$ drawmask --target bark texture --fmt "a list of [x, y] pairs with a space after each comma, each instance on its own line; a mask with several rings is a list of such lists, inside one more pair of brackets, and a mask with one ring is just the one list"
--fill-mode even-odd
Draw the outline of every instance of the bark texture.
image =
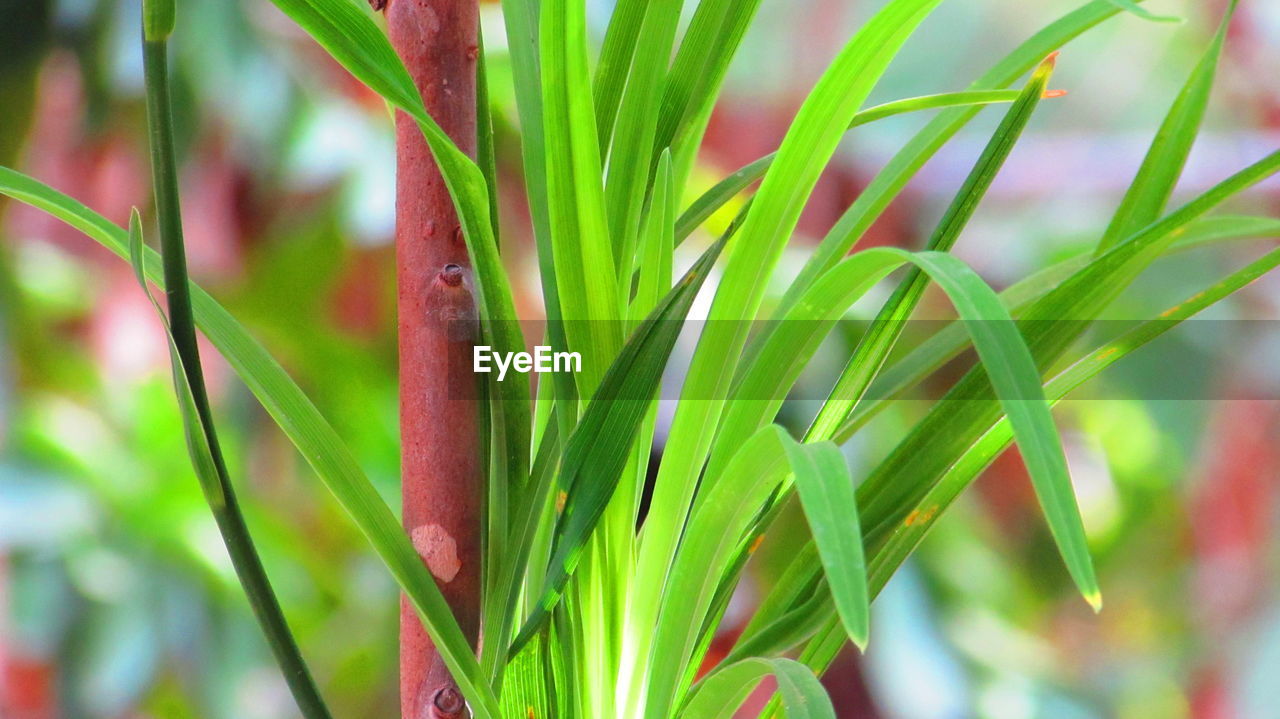
[[[454, 207], [418, 125], [400, 112], [396, 120], [397, 148], [396, 219], [403, 517], [405, 527], [473, 645], [478, 642], [483, 474], [477, 395], [471, 361], [475, 315], [469, 259]], [[477, 0], [390, 0], [384, 4], [390, 39], [421, 92], [428, 111], [464, 151], [474, 156], [476, 140], [475, 75], [477, 52]], [[403, 719], [449, 719], [467, 716], [462, 698], [410, 605], [401, 599], [401, 707]]]

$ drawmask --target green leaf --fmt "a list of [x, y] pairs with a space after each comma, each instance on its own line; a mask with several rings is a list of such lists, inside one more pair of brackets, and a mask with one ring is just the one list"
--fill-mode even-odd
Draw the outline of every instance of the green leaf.
[[699, 401], [682, 401], [677, 409], [658, 475], [642, 538], [635, 586], [642, 595], [632, 597], [629, 621], [633, 626], [651, 626], [655, 603], [644, 597], [660, 594], [690, 507], [696, 479], [706, 457], [750, 327], [763, 299], [766, 284], [818, 178], [860, 106], [903, 43], [939, 0], [893, 0], [872, 17], [846, 46], [814, 88], [791, 126], [730, 250], [720, 282], [682, 390], [682, 397]]
[[811, 669], [791, 659], [779, 658], [750, 658], [727, 666], [710, 675], [699, 684], [695, 693], [679, 715], [683, 719], [729, 719], [760, 681], [771, 674], [776, 678], [783, 708], [788, 719], [835, 719], [835, 712], [830, 700], [818, 679]]
[[[776, 153], [770, 153], [742, 167], [699, 196], [680, 217], [676, 230], [676, 243], [683, 242], [698, 227], [736, 195], [764, 176], [776, 157]], [[905, 113], [952, 107], [975, 106], [1016, 101], [1020, 94], [1018, 90], [994, 90], [948, 93], [908, 98], [879, 105], [857, 113], [849, 126], [850, 130], [877, 120]]]
[[[878, 376], [868, 394], [877, 399], [862, 403], [845, 421], [831, 438], [839, 444], [845, 442], [872, 418], [888, 407], [893, 400], [959, 355], [969, 346], [969, 338], [962, 324], [957, 321], [949, 324], [933, 334]], [[1197, 220], [1180, 232], [1176, 241], [1168, 249], [1169, 253], [1191, 250], [1221, 242], [1263, 237], [1280, 237], [1280, 220], [1263, 217], [1241, 216], [1217, 216]], [[1041, 298], [1068, 277], [1089, 263], [1089, 254], [1080, 254], [1052, 265], [1015, 283], [1001, 293], [1001, 300], [1015, 318], [1033, 302]]]
[[[1056, 361], [1085, 330], [1089, 322], [1175, 240], [1176, 233], [1236, 194], [1280, 170], [1279, 151], [1232, 176], [1188, 204], [1114, 247], [1029, 307], [1020, 320], [1027, 344], [1040, 367]], [[985, 371], [978, 367], [966, 375], [910, 432], [859, 488], [859, 504], [870, 548], [901, 522], [944, 474], [1002, 415], [992, 398]]]
[[344, 0], [271, 0], [277, 7], [296, 22], [358, 80], [399, 108], [416, 115], [425, 114], [420, 96], [410, 76], [383, 32], [374, 21], [368, 4]]
[[[1238, 0], [1232, 0], [1213, 40], [1188, 78], [1167, 114], [1151, 145], [1137, 174], [1098, 245], [1097, 254], [1101, 254], [1123, 239], [1156, 220], [1165, 209], [1180, 177], [1200, 128], [1209, 100], [1219, 60], [1226, 38], [1226, 34]], [[1122, 0], [1110, 0], [1120, 6], [1133, 5]]]
[[660, 118], [655, 137], [653, 154], [657, 155], [664, 149], [672, 149], [677, 168], [677, 195], [682, 194], [683, 183], [681, 170], [691, 164], [700, 144], [713, 108], [731, 63], [760, 5], [762, 0], [702, 0], [693, 15], [668, 73], [661, 104]]
[[489, 207], [490, 223], [494, 237], [495, 246], [500, 246], [497, 165], [494, 138], [493, 109], [490, 99], [488, 61], [483, 38], [478, 27], [477, 32], [476, 102], [477, 132], [477, 152], [478, 163], [485, 180]]
[[167, 36], [172, 29], [174, 9], [170, 3], [168, 9], [144, 8], [143, 60], [147, 122], [152, 181], [162, 249], [162, 268], [166, 283], [168, 318], [148, 290], [143, 265], [141, 221], [136, 209], [131, 212], [128, 239], [129, 258], [140, 285], [162, 321], [170, 349], [171, 367], [189, 453], [205, 496], [245, 594], [300, 712], [309, 719], [330, 719], [330, 713], [292, 635], [238, 505], [214, 426], [213, 415], [204, 378], [193, 315], [180, 204], [170, 91]]
[[851, 255], [822, 277], [786, 315], [776, 322], [760, 349], [734, 384], [705, 474], [708, 482], [715, 482], [725, 464], [742, 441], [773, 420], [792, 386], [809, 363], [822, 342], [853, 304], [890, 273], [909, 260], [910, 254], [895, 248], [876, 248]]
[[852, 476], [838, 447], [828, 442], [801, 445], [788, 440], [783, 444], [788, 455], [803, 510], [817, 547], [835, 605], [849, 637], [862, 650], [866, 650], [869, 628], [869, 600], [865, 562]]
[[1170, 15], [1159, 15], [1152, 12], [1141, 7], [1133, 0], [1107, 0], [1112, 4], [1135, 16], [1152, 22], [1169, 23], [1178, 23], [1185, 22], [1185, 19], [1178, 16]]
[[[502, 0], [502, 11], [513, 72], [513, 81], [521, 131], [521, 146], [524, 171], [525, 190], [537, 253], [544, 308], [547, 320], [547, 340], [556, 352], [568, 350], [568, 341], [565, 337], [551, 235], [547, 188], [546, 143], [543, 118], [541, 69], [537, 19], [540, 15], [539, 0]], [[556, 404], [565, 433], [577, 417], [574, 378], [566, 373], [555, 373], [552, 378], [558, 400]]]
[[195, 472], [211, 509], [215, 512], [224, 511], [227, 505], [227, 491], [224, 487], [223, 477], [213, 456], [213, 430], [205, 424], [204, 420], [196, 408], [198, 404], [188, 380], [188, 375], [176, 345], [167, 315], [159, 303], [150, 292], [143, 267], [143, 254], [144, 244], [140, 218], [137, 209], [132, 208], [128, 232], [129, 257], [136, 279], [156, 313], [164, 329], [171, 360], [171, 371], [183, 423], [184, 434]]
[[642, 40], [641, 28], [647, 15], [648, 0], [619, 0], [615, 5], [602, 43], [593, 86], [596, 113], [599, 123], [599, 146], [602, 150], [612, 145], [612, 135], [627, 81], [637, 54], [637, 46]]
[[[1280, 265], [1280, 249], [1272, 251], [1215, 284], [1095, 349], [1070, 365], [1045, 384], [1045, 393], [1051, 402], [1057, 402], [1106, 369], [1213, 305], [1232, 295]], [[1001, 419], [968, 450], [947, 472], [938, 484], [920, 502], [915, 511], [917, 520], [900, 524], [876, 552], [872, 565], [873, 584], [878, 588], [883, 586], [959, 494], [997, 457], [1010, 445], [1012, 437], [1008, 419]]]
[[[1115, 339], [1105, 343], [1067, 367], [1045, 385], [1045, 392], [1050, 401], [1056, 402], [1109, 367], [1211, 306], [1230, 296], [1280, 265], [1280, 250], [1274, 250], [1249, 265]], [[1002, 419], [985, 434], [950, 468], [942, 479], [912, 510], [913, 521], [901, 523], [870, 557], [869, 569], [872, 595], [878, 593], [905, 559], [919, 544], [963, 489], [1010, 444], [1011, 433], [1007, 420]], [[839, 626], [824, 614], [822, 606], [802, 607], [804, 621], [824, 621], [826, 625], [801, 657], [810, 667], [823, 668], [832, 661], [840, 645], [831, 638], [838, 636]], [[819, 576], [820, 568], [811, 552], [802, 552], [786, 571], [792, 583], [802, 584]], [[784, 651], [795, 644], [786, 642], [792, 637], [782, 637], [782, 641], [761, 647], [768, 651]], [[765, 602], [773, 601], [776, 590]]]
[[[671, 286], [673, 274], [674, 228], [675, 212], [674, 180], [670, 153], [665, 151], [660, 158], [651, 203], [641, 235], [635, 296], [631, 303], [630, 314], [633, 321], [639, 321], [650, 312]], [[629, 269], [621, 277], [631, 277]]]
[[647, 698], [643, 705], [645, 719], [664, 719], [676, 703], [676, 691], [697, 643], [703, 618], [713, 604], [720, 578], [734, 560], [760, 510], [785, 478], [788, 468], [784, 445], [789, 439], [782, 427], [771, 425], [762, 429], [742, 444], [720, 480], [700, 495], [672, 566], [667, 586], [660, 603], [649, 662]]
[[[955, 257], [934, 251], [914, 255], [894, 248], [877, 248], [853, 254], [821, 278], [779, 324], [783, 326], [760, 353], [757, 368], [743, 380], [739, 393], [752, 392], [750, 396], [734, 403], [718, 439], [724, 446], [737, 447], [746, 431], [775, 412], [780, 401], [765, 403], [754, 396], [782, 397], [780, 389], [793, 381], [800, 367], [787, 368], [774, 374], [765, 369], [785, 364], [788, 349], [804, 357], [870, 284], [905, 261], [915, 262], [938, 282], [952, 300], [975, 343], [984, 343], [978, 354], [983, 363], [1003, 375], [997, 392], [1003, 404], [1019, 414], [1019, 437], [1041, 461], [1033, 478], [1043, 502], [1065, 557], [1085, 587], [1093, 584], [1091, 568], [1060, 445], [1046, 406], [1035, 400], [1040, 377], [999, 297]], [[713, 486], [719, 473], [714, 455], [705, 480]], [[775, 630], [791, 637], [795, 630], [783, 627]]]
[[[411, 602], [477, 717], [497, 718], [497, 702], [486, 685], [469, 646], [434, 581], [401, 526], [328, 422], [265, 349], [216, 301], [196, 285], [191, 284], [192, 306], [196, 325], [224, 357], [298, 449], [375, 549]], [[81, 203], [9, 168], [0, 167], [0, 192], [52, 215], [81, 231], [121, 258], [129, 258], [128, 233]], [[146, 278], [164, 289], [159, 254], [144, 249]]]
[[613, 240], [618, 267], [628, 269], [618, 275], [629, 278], [640, 220], [656, 157], [650, 152], [659, 117], [662, 83], [674, 42], [683, 0], [652, 0], [647, 3], [634, 58], [624, 93], [609, 155], [606, 185], [606, 202], [609, 212], [609, 230]]
[[601, 379], [601, 371], [616, 354], [623, 341], [617, 320], [624, 316], [615, 273], [617, 263], [606, 217], [600, 150], [589, 79], [584, 6], [579, 0], [544, 0], [541, 15], [541, 61], [549, 211], [557, 289], [569, 347], [581, 354], [584, 370], [576, 375], [580, 395], [591, 396]]
[[192, 388], [189, 371], [182, 358], [169, 321], [162, 307], [149, 291], [143, 265], [143, 239], [139, 215], [136, 208], [131, 212], [129, 230], [129, 254], [136, 278], [163, 325], [169, 349], [172, 379], [183, 424], [183, 432], [194, 471], [223, 539], [252, 610], [278, 663], [303, 716], [318, 719], [328, 719], [331, 715], [300, 652], [254, 546], [219, 449], [214, 427], [201, 411], [202, 401]]
[[555, 607], [613, 493], [624, 468], [634, 438], [657, 391], [661, 376], [690, 308], [729, 236], [725, 236], [704, 254], [634, 332], [606, 372], [598, 391], [566, 444], [559, 481], [560, 491], [564, 493], [564, 506], [557, 521], [553, 554], [544, 585], [544, 595], [512, 645], [513, 654], [541, 628], [549, 612]]
[[[941, 113], [902, 147], [873, 179], [822, 240], [780, 302], [777, 311], [781, 312], [794, 303], [813, 281], [847, 254], [909, 181], [928, 160], [977, 114], [980, 107], [949, 109]], [[1050, 24], [1017, 47], [971, 85], [970, 90], [990, 90], [1006, 87], [1038, 64], [1048, 55], [1076, 37], [1122, 11], [1108, 0], [1094, 0]]]
[[1061, 444], [1046, 403], [1034, 360], [1018, 335], [1017, 328], [993, 291], [955, 257], [940, 253], [921, 253], [916, 256], [918, 264], [945, 290], [968, 327], [986, 374], [1015, 433], [1021, 453], [1052, 534], [1072, 577], [1085, 599], [1097, 610], [1101, 608], [1101, 598]]
[[[820, 440], [830, 439], [838, 427], [861, 400], [875, 375], [880, 371], [927, 287], [927, 278], [916, 268], [904, 278], [863, 336], [830, 394], [810, 426], [807, 436]], [[1009, 109], [926, 244], [928, 250], [949, 251], [969, 221], [1025, 128], [1044, 93], [1054, 68], [1055, 56], [1050, 55], [1037, 69], [1017, 100]]]

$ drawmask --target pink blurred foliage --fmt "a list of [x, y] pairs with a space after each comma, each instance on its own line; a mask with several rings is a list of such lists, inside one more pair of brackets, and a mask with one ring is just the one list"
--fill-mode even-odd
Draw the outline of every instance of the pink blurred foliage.
[[[33, 128], [26, 145], [23, 171], [83, 203], [116, 224], [126, 225], [133, 206], [145, 210], [150, 204], [150, 182], [142, 128], [135, 126], [109, 126], [93, 131], [85, 120], [85, 95], [79, 67], [70, 55], [54, 54], [42, 70]], [[168, 354], [162, 328], [138, 287], [130, 267], [62, 221], [28, 206], [15, 203], [8, 208], [6, 234], [17, 242], [48, 243], [91, 267], [93, 305], [87, 317], [60, 330], [70, 334], [69, 340], [85, 343], [105, 377], [137, 379], [167, 367]], [[241, 228], [238, 184], [241, 176], [216, 137], [196, 147], [200, 158], [183, 177], [185, 231], [192, 274], [198, 282], [238, 276], [242, 268], [242, 250], [237, 241]], [[210, 391], [217, 392], [228, 377], [222, 362], [205, 362]], [[205, 358], [216, 356], [206, 342]]]

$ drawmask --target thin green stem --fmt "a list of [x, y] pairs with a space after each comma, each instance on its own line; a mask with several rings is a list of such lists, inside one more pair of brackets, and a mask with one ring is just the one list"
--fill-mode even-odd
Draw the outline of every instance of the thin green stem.
[[210, 501], [210, 507], [246, 596], [302, 714], [309, 719], [330, 719], [331, 715], [321, 697], [286, 622], [236, 500], [215, 431], [199, 357], [182, 230], [168, 78], [167, 43], [164, 39], [144, 39], [143, 49], [147, 110], [153, 183], [159, 225], [167, 301], [173, 342], [181, 362], [196, 410], [203, 425], [219, 484], [219, 501]]

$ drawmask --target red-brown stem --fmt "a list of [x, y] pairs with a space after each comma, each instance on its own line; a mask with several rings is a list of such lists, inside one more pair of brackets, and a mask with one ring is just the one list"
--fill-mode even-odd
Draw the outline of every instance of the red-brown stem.
[[[398, 291], [403, 522], [471, 642], [478, 642], [483, 486], [482, 450], [474, 376], [471, 369], [472, 336], [466, 330], [475, 314], [467, 251], [452, 202], [419, 127], [403, 113], [396, 114], [397, 163], [396, 230]], [[477, 32], [477, 0], [391, 0], [385, 4], [389, 37], [421, 92], [427, 110], [464, 151], [474, 156], [476, 140], [475, 87]], [[401, 707], [403, 719], [449, 719], [466, 715], [459, 693], [411, 607], [401, 599]]]

